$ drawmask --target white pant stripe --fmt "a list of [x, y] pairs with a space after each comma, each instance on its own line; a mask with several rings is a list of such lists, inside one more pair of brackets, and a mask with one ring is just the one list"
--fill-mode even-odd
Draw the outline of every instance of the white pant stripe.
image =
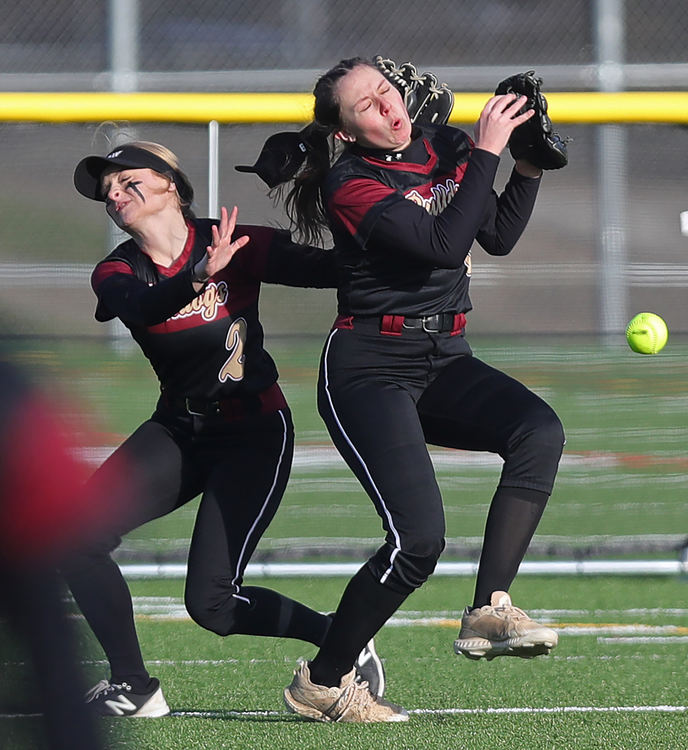
[[334, 329], [328, 338], [325, 351], [325, 355], [323, 359], [323, 369], [325, 389], [330, 410], [342, 435], [359, 462], [365, 473], [388, 523], [389, 528], [395, 539], [395, 547], [390, 557], [390, 564], [387, 570], [383, 574], [379, 583], [384, 583], [393, 570], [394, 561], [397, 555], [401, 550], [401, 543], [399, 535], [394, 525], [392, 517], [379, 490], [376, 485], [363, 459], [350, 439], [342, 425], [333, 404], [330, 392], [329, 384], [328, 361], [329, 348], [332, 340], [338, 331]]
[[272, 484], [259, 513], [257, 515], [246, 537], [237, 561], [236, 575], [231, 583], [236, 586], [236, 582], [241, 575], [245, 566], [244, 559], [245, 554], [248, 543], [265, 511], [276, 487], [288, 440], [287, 437], [287, 424], [283, 413], [280, 409], [279, 414], [282, 420], [283, 426], [283, 440], [279, 458], [276, 464]]

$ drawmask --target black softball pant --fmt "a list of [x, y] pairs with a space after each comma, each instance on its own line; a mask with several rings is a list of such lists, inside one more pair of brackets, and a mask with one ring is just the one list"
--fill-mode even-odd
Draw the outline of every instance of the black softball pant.
[[[515, 379], [473, 357], [462, 336], [427, 333], [418, 329], [404, 330], [401, 336], [382, 335], [373, 325], [354, 323], [354, 329], [332, 330], [322, 353], [317, 404], [333, 441], [373, 502], [386, 533], [384, 544], [366, 564], [376, 581], [403, 595], [420, 586], [433, 571], [444, 546], [445, 525], [442, 499], [426, 444], [499, 454], [504, 462], [494, 501], [489, 539], [508, 540], [516, 559], [509, 563], [513, 571], [496, 573], [492, 578], [513, 578], [552, 488], [564, 442], [563, 428], [556, 414], [544, 401]], [[520, 500], [524, 498], [538, 506], [522, 525]], [[487, 533], [481, 563], [502, 553], [500, 549], [487, 549]], [[510, 579], [500, 584], [507, 590]]]
[[233, 633], [290, 637], [318, 644], [329, 626], [327, 617], [268, 589], [242, 586], [244, 570], [258, 542], [278, 508], [288, 480], [293, 454], [293, 424], [288, 408], [274, 413], [227, 423], [222, 417], [202, 417], [174, 414], [159, 410], [152, 419], [144, 423], [116, 450], [99, 471], [107, 471], [112, 462], [127, 468], [135, 498], [133, 511], [116, 532], [74, 555], [61, 569], [77, 603], [109, 658], [114, 682], [142, 680], [147, 677], [135, 631], [131, 597], [120, 571], [110, 555], [124, 534], [153, 519], [164, 516], [201, 494], [189, 551], [185, 601], [188, 612], [199, 625], [223, 636]]

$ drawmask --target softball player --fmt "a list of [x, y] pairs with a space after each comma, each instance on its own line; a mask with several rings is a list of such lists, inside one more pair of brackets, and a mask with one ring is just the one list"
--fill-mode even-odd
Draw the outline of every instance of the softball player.
[[[17, 653], [11, 645], [15, 639], [3, 640], [3, 667], [0, 671], [0, 712], [16, 714], [19, 695], [29, 699], [28, 709], [35, 713], [37, 704], [44, 720], [21, 736], [25, 747], [48, 747], [57, 750], [98, 750], [105, 747], [93, 718], [83, 703], [84, 678], [77, 635], [65, 610], [63, 587], [57, 572], [58, 562], [74, 545], [107, 528], [128, 498], [117, 492], [117, 481], [97, 496], [83, 492], [87, 469], [75, 457], [76, 444], [55, 401], [55, 395], [32, 383], [28, 371], [17, 366], [0, 348], [0, 587], [0, 617], [17, 635]], [[16, 683], [17, 671], [6, 666], [11, 652], [13, 664], [23, 664], [32, 680], [18, 694]]]
[[[372, 500], [386, 533], [384, 543], [348, 584], [324, 642], [312, 662], [300, 666], [284, 695], [289, 710], [323, 721], [401, 721], [408, 717], [404, 709], [360, 691], [354, 680], [354, 657], [412, 592], [432, 574], [444, 545], [445, 524], [441, 498], [426, 444], [497, 453], [505, 463], [488, 515], [473, 604], [465, 610], [455, 650], [473, 659], [506, 654], [527, 657], [547, 653], [557, 642], [557, 633], [535, 622], [512, 604], [508, 592], [551, 492], [564, 442], [562, 424], [549, 406], [519, 382], [475, 358], [464, 336], [473, 241], [493, 256], [510, 253], [528, 223], [540, 183], [541, 170], [521, 159], [500, 196], [493, 189], [498, 162], [513, 130], [533, 115], [533, 110], [518, 114], [526, 99], [510, 94], [490, 98], [476, 126], [475, 141], [461, 130], [441, 125], [413, 127], [399, 92], [369, 61], [356, 58], [341, 62], [318, 80], [315, 89], [315, 122], [310, 129], [305, 168], [298, 174], [285, 206], [301, 235], [312, 240], [327, 226], [333, 234], [338, 275], [338, 317], [325, 343], [320, 366], [318, 405], [333, 441]], [[332, 166], [329, 157], [332, 135], [344, 148]]]
[[[130, 592], [110, 553], [118, 546], [122, 534], [170, 512], [201, 494], [188, 557], [185, 603], [192, 618], [203, 627], [221, 635], [236, 633], [294, 638], [320, 645], [332, 618], [268, 589], [242, 585], [243, 572], [260, 538], [276, 512], [288, 480], [293, 452], [293, 426], [289, 408], [277, 383], [278, 371], [263, 345], [263, 332], [258, 315], [260, 281], [300, 286], [325, 287], [334, 285], [334, 269], [328, 252], [292, 243], [288, 232], [257, 226], [236, 226], [236, 207], [229, 215], [223, 207], [221, 220], [197, 219], [191, 210], [193, 190], [172, 152], [156, 143], [134, 142], [116, 148], [105, 157], [88, 156], [77, 165], [73, 179], [80, 194], [105, 204], [109, 217], [132, 237], [95, 266], [91, 282], [98, 299], [96, 318], [102, 322], [118, 317], [128, 328], [159, 377], [161, 393], [154, 413], [118, 448], [94, 477], [124, 462], [135, 499], [132, 512], [114, 533], [75, 555], [63, 570], [75, 599], [109, 659], [111, 676], [97, 684], [86, 697], [97, 714], [157, 717], [170, 712], [157, 679], [148, 675], [136, 636]], [[361, 654], [360, 675], [370, 689], [382, 693], [385, 678], [372, 644]]]

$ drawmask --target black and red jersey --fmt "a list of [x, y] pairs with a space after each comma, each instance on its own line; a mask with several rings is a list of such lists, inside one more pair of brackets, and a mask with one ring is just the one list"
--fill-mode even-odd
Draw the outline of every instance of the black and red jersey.
[[120, 317], [152, 364], [163, 390], [172, 394], [199, 399], [211, 400], [256, 395], [277, 381], [277, 368], [263, 345], [264, 336], [258, 313], [258, 304], [261, 281], [301, 287], [335, 287], [336, 279], [332, 254], [328, 251], [293, 243], [288, 232], [268, 227], [237, 225], [233, 236], [249, 235], [250, 241], [236, 253], [226, 268], [212, 277], [199, 294], [192, 286], [193, 267], [202, 258], [212, 241], [211, 226], [220, 221], [208, 219], [193, 219], [188, 222], [188, 239], [180, 257], [170, 268], [157, 265], [131, 239], [121, 244], [94, 268], [92, 286], [98, 298], [96, 317], [100, 322]]
[[332, 167], [323, 188], [323, 198], [333, 235], [339, 280], [338, 304], [341, 315], [369, 315], [392, 314], [419, 316], [451, 311], [464, 313], [471, 309], [469, 286], [471, 271], [471, 247], [475, 240], [491, 255], [505, 255], [512, 249], [526, 225], [533, 208], [540, 180], [521, 176], [514, 170], [501, 196], [492, 189], [500, 157], [475, 147], [467, 133], [449, 126], [426, 126], [414, 129], [412, 144], [403, 152], [384, 152], [353, 146], [347, 147]]

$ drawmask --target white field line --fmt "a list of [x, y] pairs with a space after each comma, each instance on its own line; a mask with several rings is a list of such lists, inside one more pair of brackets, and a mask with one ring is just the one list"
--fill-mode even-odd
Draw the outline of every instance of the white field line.
[[[596, 713], [611, 713], [615, 714], [634, 713], [663, 713], [678, 714], [688, 712], [688, 706], [680, 705], [655, 705], [653, 706], [589, 706], [517, 707], [481, 708], [445, 708], [437, 709], [425, 708], [409, 709], [409, 714], [427, 716], [450, 715], [500, 715]], [[173, 711], [169, 715], [173, 717], [220, 719], [224, 718], [277, 717], [289, 718], [296, 721], [302, 721], [298, 717], [284, 711], [264, 710], [242, 711]], [[0, 719], [28, 718], [40, 716], [38, 714], [0, 714]]]
[[[519, 575], [688, 575], [688, 560], [573, 560], [569, 561], [525, 561], [520, 565]], [[246, 566], [246, 577], [307, 577], [352, 576], [360, 569], [360, 563], [329, 563], [253, 562]], [[186, 565], [182, 563], [133, 563], [120, 565], [123, 576], [130, 579], [145, 578], [159, 578], [176, 579], [186, 577]], [[474, 576], [477, 572], [478, 562], [439, 562], [433, 576]]]
[[[286, 658], [280, 659], [271, 658], [261, 659], [254, 658], [248, 659], [227, 658], [223, 659], [186, 659], [182, 660], [164, 659], [146, 659], [146, 665], [156, 667], [190, 668], [203, 667], [213, 667], [224, 668], [229, 665], [264, 664], [293, 668], [293, 660]], [[606, 654], [564, 655], [551, 654], [547, 657], [548, 661], [570, 662], [599, 661], [604, 662], [645, 661], [662, 658], [666, 653], [631, 653], [610, 655]], [[624, 644], [628, 641], [646, 644], [652, 644], [656, 642], [673, 644], [688, 641], [688, 638], [678, 637], [663, 638], [627, 639], [599, 638], [597, 642], [610, 642]], [[104, 659], [99, 660], [81, 660], [81, 665], [85, 667], [107, 667], [109, 663]], [[21, 667], [28, 666], [28, 662], [20, 660], [0, 661], [0, 667]], [[411, 660], [417, 663], [429, 660], [434, 661], [435, 657], [416, 657]]]
[[506, 714], [553, 714], [576, 713], [683, 713], [688, 711], [688, 706], [678, 705], [658, 705], [654, 706], [571, 706], [549, 707], [517, 707], [483, 708], [409, 709], [409, 713], [413, 714], [450, 715]]
[[598, 643], [610, 643], [627, 645], [648, 644], [658, 645], [665, 644], [675, 645], [679, 643], [684, 643], [688, 644], [688, 635], [683, 635], [679, 636], [669, 636], [663, 637], [659, 636], [617, 637], [597, 637]]
[[[611, 551], [615, 547], [624, 549], [631, 545], [642, 545], [647, 549], [662, 551], [677, 550], [688, 542], [688, 532], [677, 534], [640, 534], [618, 535], [613, 534], [579, 535], [536, 534], [531, 545], [534, 549], [550, 548], [555, 545], [583, 547], [588, 546], [603, 547]], [[350, 547], [358, 548], [367, 547], [375, 549], [380, 545], [380, 537], [347, 536], [327, 537], [262, 537], [260, 544], [260, 550], [290, 550], [296, 548], [340, 549]], [[190, 534], [183, 537], [169, 537], [157, 536], [153, 539], [127, 539], [118, 549], [127, 552], [153, 550], [185, 550], [190, 542]], [[483, 542], [483, 536], [455, 536], [446, 538], [447, 545], [457, 546], [479, 550]], [[487, 504], [445, 509], [446, 513], [486, 512]], [[181, 507], [175, 511], [178, 518], [194, 519], [196, 512], [195, 506]], [[283, 513], [293, 513], [295, 506], [291, 504], [283, 508]], [[344, 509], [348, 512], [358, 511], [358, 506], [349, 505]], [[328, 514], [333, 505], [328, 504]], [[306, 509], [298, 506], [298, 512]]]
[[[653, 706], [566, 706], [542, 707], [456, 708], [431, 709], [427, 708], [408, 709], [410, 714], [421, 715], [454, 715], [545, 714], [596, 713], [684, 713], [688, 711], [688, 706], [680, 705], [657, 705]], [[295, 718], [292, 714], [276, 711], [172, 711], [171, 716], [206, 718], [219, 718], [233, 716], [239, 717], [288, 716]]]
[[[490, 708], [455, 708], [433, 709], [421, 708], [408, 710], [409, 714], [422, 715], [439, 715], [524, 714], [558, 714], [581, 713], [684, 713], [688, 711], [688, 706], [676, 705], [658, 705], [656, 706], [569, 706], [547, 707], [512, 707]], [[171, 716], [206, 718], [221, 718], [225, 716], [247, 717], [274, 716], [288, 716], [295, 718], [292, 714], [275, 711], [248, 711], [244, 712], [232, 711], [218, 711], [214, 712], [172, 711]]]

